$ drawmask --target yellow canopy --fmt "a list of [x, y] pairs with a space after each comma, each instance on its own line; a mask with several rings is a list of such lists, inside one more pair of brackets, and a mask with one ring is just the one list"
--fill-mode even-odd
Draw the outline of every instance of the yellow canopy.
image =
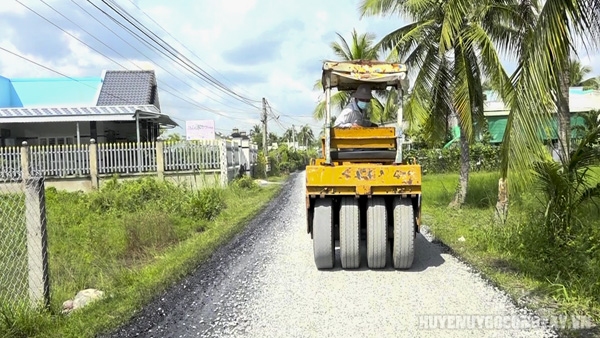
[[355, 90], [361, 84], [367, 83], [371, 84], [373, 90], [380, 89], [384, 89], [390, 86], [397, 88], [401, 87], [404, 91], [408, 90], [409, 84], [407, 76], [407, 68], [404, 64], [365, 60], [358, 60], [354, 61], [324, 61], [323, 66], [322, 83], [325, 90], [327, 87], [327, 77], [331, 78], [330, 88], [338, 88], [338, 90]]

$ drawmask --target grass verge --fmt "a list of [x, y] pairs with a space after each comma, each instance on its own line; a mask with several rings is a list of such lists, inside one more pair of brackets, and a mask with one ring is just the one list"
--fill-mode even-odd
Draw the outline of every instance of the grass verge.
[[[242, 230], [245, 226], [282, 188], [279, 184], [260, 187], [248, 180], [236, 182], [225, 189], [209, 187], [195, 193], [183, 187], [152, 179], [144, 179], [123, 183], [112, 182], [99, 191], [88, 194], [62, 192], [51, 189], [47, 192], [47, 205], [51, 292], [51, 304], [49, 309], [42, 313], [16, 309], [0, 301], [0, 337], [92, 337], [123, 324], [156, 295], [193, 270], [218, 248]], [[61, 314], [63, 302], [85, 288], [96, 288], [105, 292], [105, 298], [68, 315]], [[277, 177], [276, 181], [283, 181], [285, 177]]]
[[[452, 209], [447, 207], [453, 196], [458, 176], [450, 174], [423, 176], [423, 224], [429, 226], [435, 237], [451, 248], [453, 253], [482, 272], [490, 281], [504, 289], [518, 303], [535, 309], [552, 320], [562, 315], [585, 315], [597, 323], [600, 319], [600, 285], [598, 281], [600, 256], [598, 245], [589, 245], [590, 241], [597, 244], [600, 237], [599, 211], [595, 208], [587, 208], [577, 215], [577, 221], [587, 223], [590, 231], [574, 239], [573, 246], [562, 251], [551, 251], [543, 240], [542, 227], [544, 207], [540, 199], [533, 191], [511, 197], [511, 204], [507, 224], [501, 225], [495, 221], [494, 214], [497, 192], [498, 175], [494, 173], [471, 173], [467, 201], [462, 209]], [[599, 334], [597, 329], [568, 329], [568, 325], [562, 333], [568, 336]], [[580, 250], [577, 243], [586, 243], [587, 250]], [[578, 322], [572, 325], [588, 326], [593, 323]]]

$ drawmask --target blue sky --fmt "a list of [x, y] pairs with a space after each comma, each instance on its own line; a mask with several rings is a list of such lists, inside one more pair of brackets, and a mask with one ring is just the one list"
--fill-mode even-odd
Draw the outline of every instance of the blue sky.
[[[316, 132], [320, 124], [311, 117], [312, 110], [322, 93], [313, 90], [314, 83], [320, 76], [321, 60], [335, 58], [329, 46], [330, 42], [336, 40], [336, 31], [348, 39], [352, 30], [373, 33], [379, 38], [406, 23], [399, 17], [359, 17], [358, 0], [305, 0], [301, 1], [247, 0], [194, 1], [188, 0], [113, 0], [172, 46], [222, 83], [242, 96], [258, 101], [265, 96], [280, 117], [278, 121], [269, 121], [269, 129], [281, 135], [286, 127], [310, 124]], [[26, 57], [68, 76], [99, 76], [104, 69], [155, 69], [158, 78], [161, 108], [183, 126], [185, 120], [214, 119], [218, 130], [225, 133], [235, 127], [245, 130], [260, 122], [259, 102], [250, 105], [239, 101], [203, 81], [196, 75], [184, 70], [154, 50], [142, 44], [88, 2], [80, 0], [3, 0], [0, 9], [0, 23], [3, 28], [0, 46]], [[8, 77], [53, 77], [58, 75], [0, 50], [0, 75]], [[582, 53], [582, 62], [595, 68], [594, 74], [600, 73], [600, 56]], [[92, 0], [97, 6], [115, 16], [100, 0]]]

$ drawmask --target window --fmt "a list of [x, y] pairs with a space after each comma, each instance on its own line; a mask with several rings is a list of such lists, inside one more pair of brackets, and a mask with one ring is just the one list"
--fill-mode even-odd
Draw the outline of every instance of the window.
[[74, 138], [72, 137], [50, 137], [46, 138], [38, 138], [38, 141], [39, 145], [57, 145], [74, 144]]

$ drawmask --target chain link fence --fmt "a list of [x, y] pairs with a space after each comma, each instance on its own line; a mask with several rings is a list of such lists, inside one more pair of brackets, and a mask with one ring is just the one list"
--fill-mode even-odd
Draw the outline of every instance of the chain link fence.
[[11, 307], [26, 305], [34, 307], [43, 307], [48, 305], [49, 295], [46, 220], [44, 181], [42, 177], [30, 178], [11, 177], [3, 176], [0, 180], [0, 303]]

